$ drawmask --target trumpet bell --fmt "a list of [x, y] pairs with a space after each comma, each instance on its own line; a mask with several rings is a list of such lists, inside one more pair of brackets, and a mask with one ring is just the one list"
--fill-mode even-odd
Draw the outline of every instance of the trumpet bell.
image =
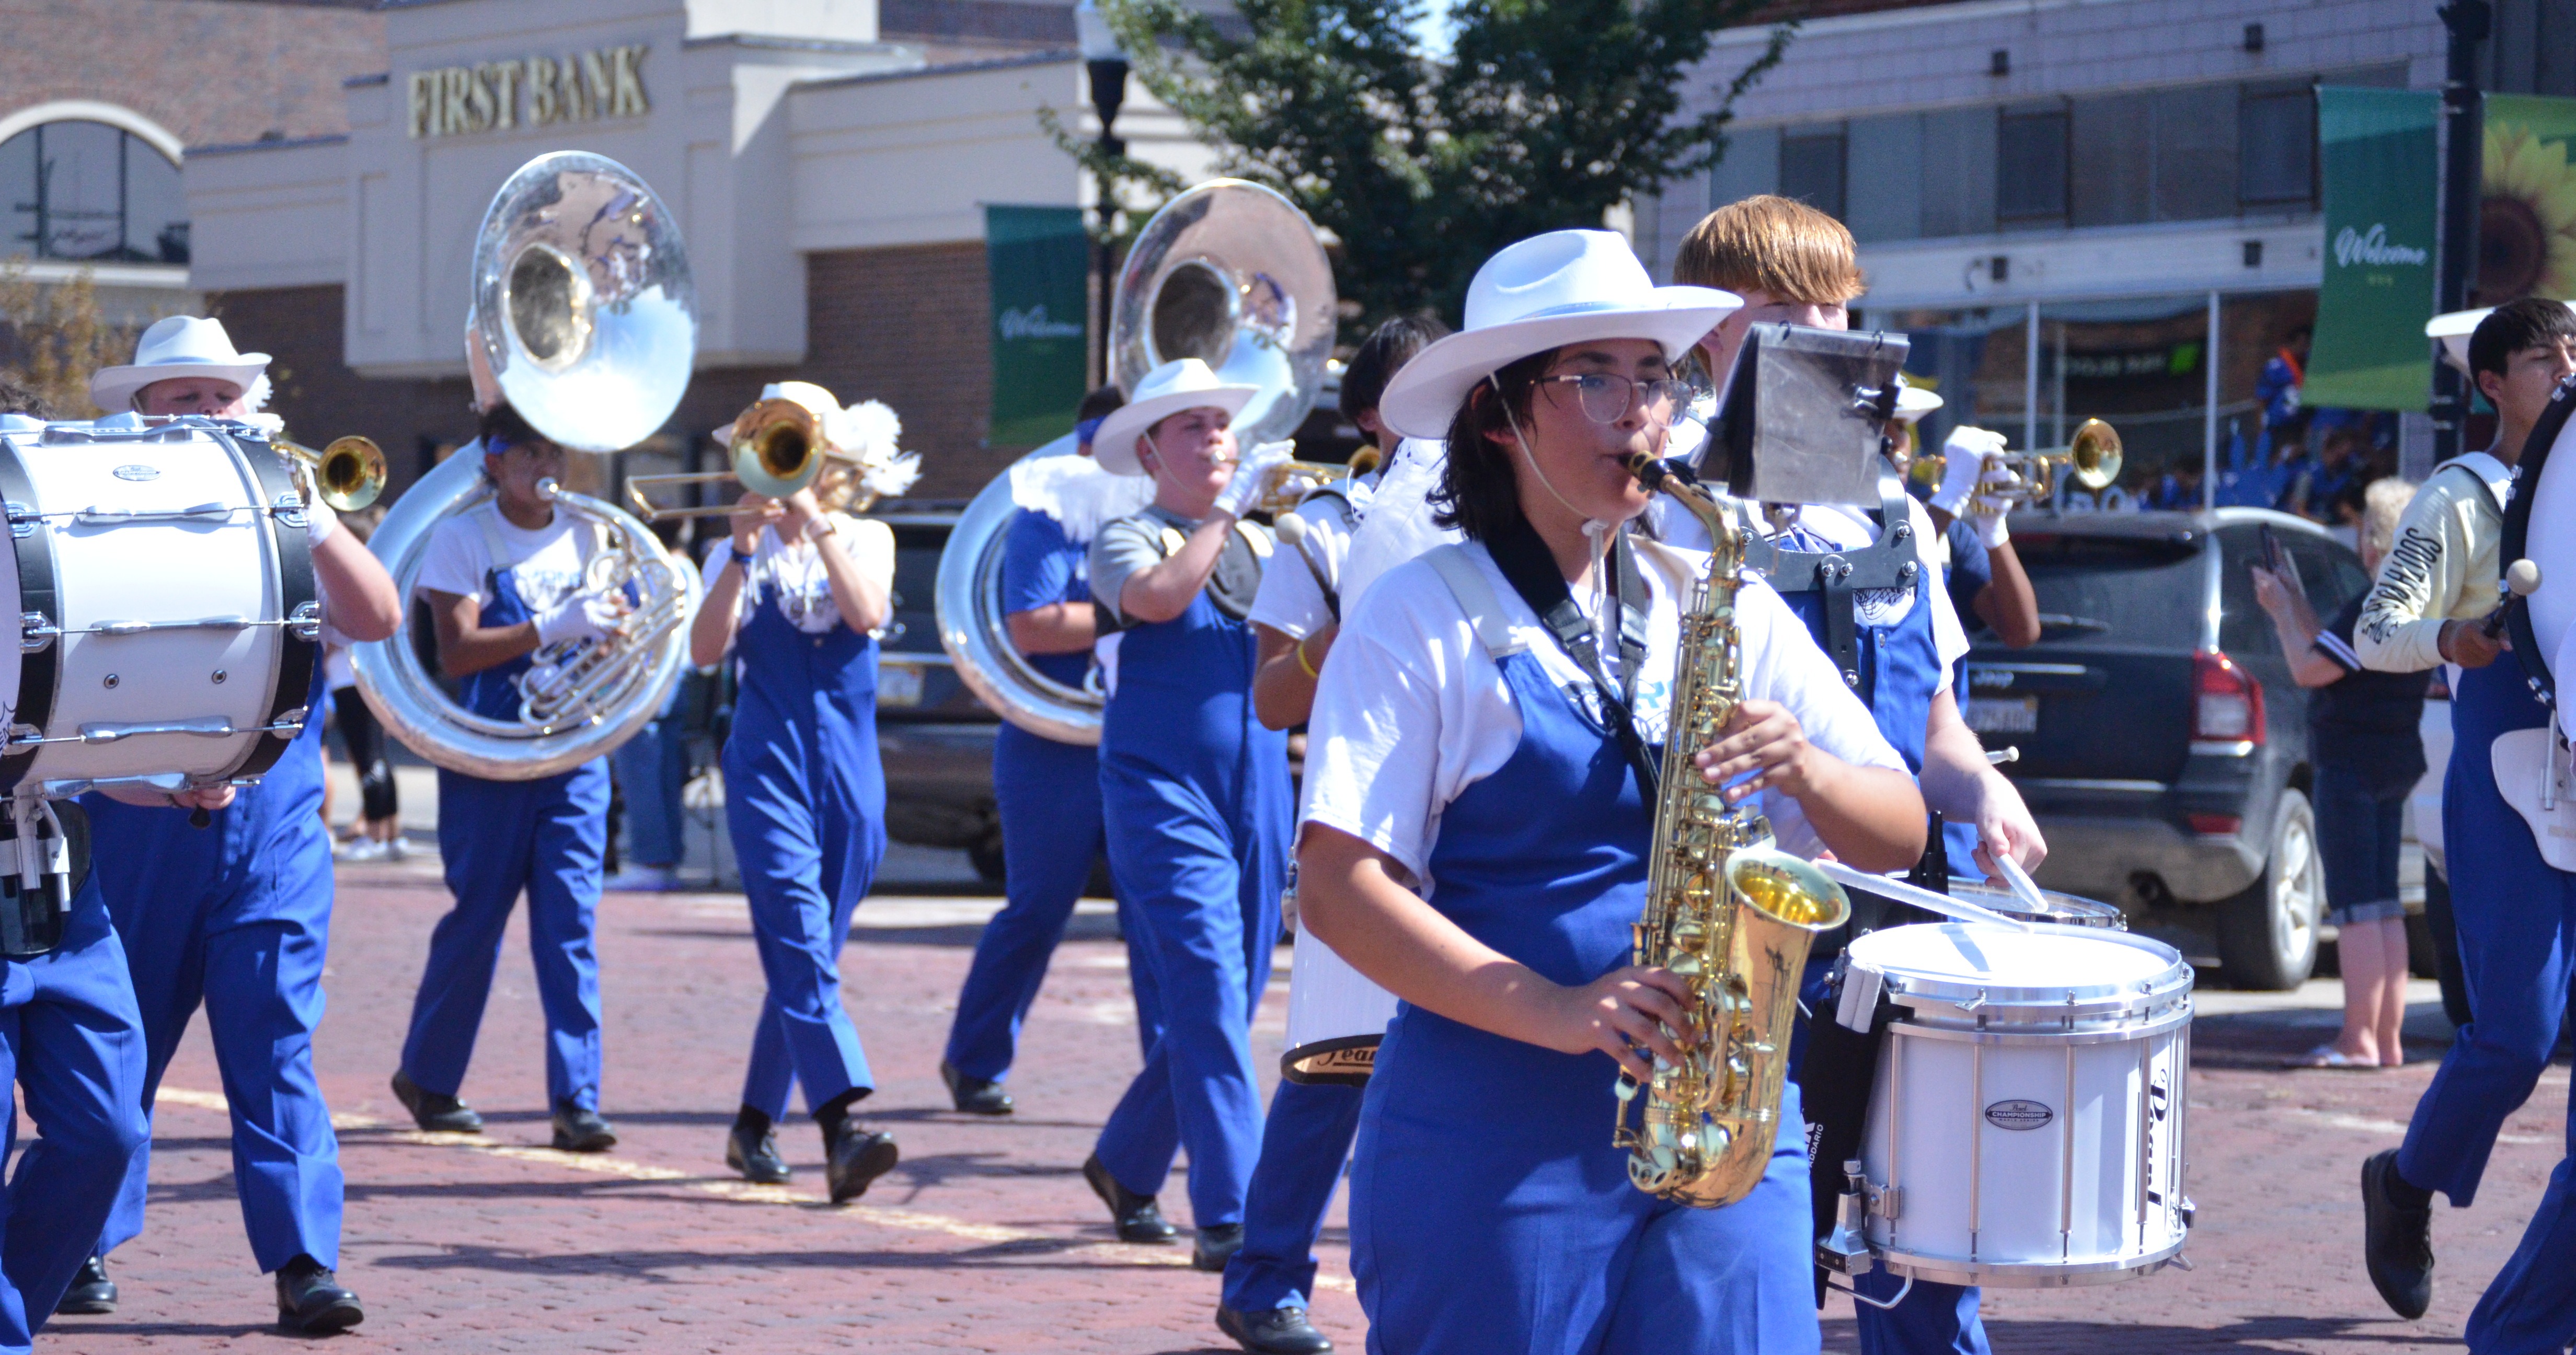
[[736, 421], [730, 447], [735, 475], [746, 490], [773, 498], [785, 498], [814, 483], [824, 463], [825, 438], [815, 413], [796, 400], [774, 398], [758, 401]]
[[364, 436], [348, 435], [334, 440], [318, 452], [283, 439], [273, 440], [272, 447], [304, 466], [317, 498], [337, 513], [358, 512], [373, 504], [381, 494], [388, 477], [388, 464], [379, 446]]
[[609, 453], [639, 443], [667, 422], [687, 385], [694, 356], [697, 322], [693, 283], [674, 216], [641, 178], [615, 161], [584, 152], [555, 152], [535, 158], [511, 176], [486, 211], [474, 252], [471, 340], [480, 347], [503, 394], [524, 417], [568, 449]]
[[1256, 385], [1260, 390], [1231, 421], [1239, 444], [1248, 447], [1293, 436], [1319, 396], [1337, 325], [1337, 298], [1329, 259], [1312, 222], [1281, 194], [1245, 180], [1217, 179], [1179, 194], [1145, 223], [1117, 282], [1108, 343], [1113, 380], [1127, 392], [1159, 364], [1186, 357], [1200, 357], [1226, 382]]
[[2123, 465], [2123, 444], [2115, 429], [2103, 420], [2092, 418], [2080, 425], [2071, 438], [2067, 455], [2071, 478], [2080, 486], [2088, 490], [2098, 490], [2108, 487], [2118, 480]]

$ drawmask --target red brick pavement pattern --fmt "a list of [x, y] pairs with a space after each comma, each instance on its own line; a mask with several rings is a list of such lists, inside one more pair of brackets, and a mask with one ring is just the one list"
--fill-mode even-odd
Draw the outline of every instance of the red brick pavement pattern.
[[[950, 1114], [934, 1068], [975, 928], [971, 923], [864, 928], [846, 960], [847, 989], [882, 1083], [865, 1116], [899, 1136], [906, 1159], [855, 1209], [820, 1204], [819, 1143], [802, 1120], [781, 1130], [799, 1178], [780, 1191], [739, 1184], [719, 1164], [760, 984], [739, 901], [718, 896], [613, 896], [601, 910], [610, 1112], [625, 1138], [613, 1156], [578, 1159], [546, 1149], [539, 1024], [521, 931], [514, 929], [466, 1095], [492, 1120], [483, 1139], [410, 1133], [386, 1088], [428, 931], [445, 905], [432, 873], [414, 866], [346, 873], [319, 1065], [343, 1129], [350, 1216], [341, 1276], [364, 1296], [371, 1318], [336, 1348], [406, 1350], [1186, 1352], [1227, 1348], [1209, 1324], [1216, 1282], [1183, 1266], [1185, 1249], [1117, 1245], [1076, 1169], [1136, 1060], [1121, 948], [1086, 917], [1064, 949], [1030, 1023], [1014, 1119], [990, 1123]], [[2358, 1272], [2357, 1161], [2394, 1137], [2427, 1074], [2274, 1073], [2262, 1060], [2308, 1037], [2244, 1018], [2208, 1018], [2199, 1033], [2191, 1190], [2201, 1208], [2194, 1269], [2099, 1289], [1992, 1294], [1988, 1308], [1997, 1351], [2386, 1352], [2451, 1348], [2479, 1288], [2509, 1250], [2560, 1149], [2567, 1073], [2557, 1068], [2508, 1130], [2477, 1208], [2439, 1214], [2442, 1287], [2431, 1317], [2415, 1325], [2390, 1319]], [[240, 1233], [215, 1075], [200, 1026], [172, 1066], [158, 1129], [150, 1228], [115, 1258], [125, 1306], [111, 1318], [61, 1318], [39, 1343], [55, 1355], [279, 1348]], [[1327, 1244], [1317, 1322], [1355, 1352], [1365, 1327], [1350, 1289], [1338, 1206]], [[1838, 1298], [1827, 1314], [1828, 1349], [1853, 1349], [1848, 1305]], [[1275, 1051], [1282, 993], [1274, 993], [1261, 1040]], [[1188, 1210], [1177, 1177], [1165, 1197], [1183, 1223]]]

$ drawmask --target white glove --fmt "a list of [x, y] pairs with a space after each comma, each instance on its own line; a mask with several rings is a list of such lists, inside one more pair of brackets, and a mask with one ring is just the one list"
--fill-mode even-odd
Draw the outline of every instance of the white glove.
[[2011, 488], [2015, 479], [2001, 461], [2007, 439], [1999, 433], [1964, 425], [1953, 430], [1944, 446], [1945, 467], [1941, 487], [1930, 499], [1931, 506], [1967, 519], [1989, 551], [2009, 540], [2005, 518], [2013, 504], [2010, 496], [1999, 491]]
[[337, 529], [336, 514], [327, 506], [317, 501], [306, 505], [305, 511], [308, 548], [319, 548]]
[[1215, 509], [1239, 518], [1243, 516], [1261, 496], [1264, 482], [1270, 469], [1292, 459], [1295, 445], [1292, 439], [1258, 445], [1243, 453], [1236, 463], [1233, 477], [1216, 498]]
[[599, 638], [616, 625], [619, 618], [616, 607], [609, 599], [593, 594], [573, 594], [535, 618], [540, 645], [549, 645], [564, 641]]

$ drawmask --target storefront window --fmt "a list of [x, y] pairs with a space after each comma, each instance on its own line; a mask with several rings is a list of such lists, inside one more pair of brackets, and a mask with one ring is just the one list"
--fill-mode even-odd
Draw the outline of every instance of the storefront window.
[[0, 204], [5, 204], [8, 225], [0, 255], [70, 261], [181, 264], [189, 262], [189, 233], [180, 169], [151, 144], [117, 127], [94, 121], [70, 120], [41, 124], [0, 143]]

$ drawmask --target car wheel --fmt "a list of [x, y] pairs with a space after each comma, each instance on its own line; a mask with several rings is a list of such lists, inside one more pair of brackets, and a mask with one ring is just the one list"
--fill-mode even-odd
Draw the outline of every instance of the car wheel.
[[2284, 790], [2263, 871], [2245, 891], [2221, 904], [2217, 937], [2221, 963], [2231, 986], [2242, 989], [2286, 990], [2298, 987], [2315, 970], [2324, 897], [2323, 876], [2312, 807], [2306, 797], [2296, 790]]
[[983, 882], [998, 889], [1004, 885], [1006, 880], [1005, 860], [1000, 837], [996, 835], [970, 846], [966, 849], [972, 867]]

